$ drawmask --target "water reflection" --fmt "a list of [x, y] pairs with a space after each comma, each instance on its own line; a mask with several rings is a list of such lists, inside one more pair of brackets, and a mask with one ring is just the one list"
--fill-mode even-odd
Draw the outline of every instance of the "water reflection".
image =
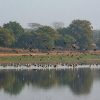
[[81, 69], [79, 70], [46, 70], [42, 71], [44, 70], [40, 70], [36, 71], [38, 70], [24, 71], [0, 71], [0, 87], [1, 91], [3, 88], [4, 92], [5, 92], [12, 95], [16, 95], [20, 94], [20, 92], [24, 89], [25, 85], [29, 86], [32, 85], [32, 87], [36, 87], [47, 90], [48, 89], [52, 88], [56, 86], [60, 87], [61, 86], [68, 86], [74, 94], [80, 95], [81, 94], [86, 94], [90, 93], [91, 88], [93, 83], [93, 80], [94, 76], [98, 76], [99, 75], [100, 77], [100, 74], [96, 74], [100, 72], [98, 71], [92, 71], [88, 69], [84, 70], [85, 69]]

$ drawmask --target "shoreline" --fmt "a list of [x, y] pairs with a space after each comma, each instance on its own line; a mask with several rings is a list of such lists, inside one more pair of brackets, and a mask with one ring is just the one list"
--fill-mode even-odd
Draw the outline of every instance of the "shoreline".
[[0, 64], [7, 65], [16, 64], [14, 65], [19, 64], [34, 64], [32, 63], [36, 64], [34, 63], [41, 64], [59, 64], [57, 63], [68, 64], [66, 63], [71, 64], [86, 64], [84, 63], [89, 64], [100, 64], [100, 51], [92, 51], [80, 52], [72, 51], [74, 52], [70, 51], [69, 52], [67, 51], [63, 52], [55, 52], [41, 53], [43, 52], [35, 53], [30, 53], [32, 52], [28, 53], [9, 53], [5, 52], [5, 53], [0, 52]]
[[45, 66], [40, 65], [36, 64], [38, 65], [32, 65], [28, 66], [22, 65], [24, 66], [15, 66], [17, 67], [13, 66], [0, 66], [0, 71], [3, 70], [71, 70], [84, 69], [88, 69], [95, 70], [93, 69], [97, 70], [95, 69], [100, 69], [100, 65], [93, 65], [95, 64], [87, 65], [73, 65], [75, 66], [69, 65], [60, 65], [62, 64], [55, 65], [49, 64], [51, 65], [43, 65]]

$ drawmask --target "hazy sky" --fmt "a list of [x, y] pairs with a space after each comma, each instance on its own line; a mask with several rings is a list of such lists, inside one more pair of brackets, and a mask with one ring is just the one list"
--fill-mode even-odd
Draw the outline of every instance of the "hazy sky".
[[21, 23], [22, 26], [25, 27], [27, 26], [27, 23], [33, 22], [37, 22], [37, 23], [50, 25], [51, 24], [54, 22], [64, 22], [67, 27], [71, 22], [72, 20], [77, 19], [84, 19], [89, 20], [92, 24], [95, 30], [96, 29], [100, 29], [100, 0], [0, 0], [0, 25], [1, 25], [10, 21], [16, 21], [20, 23]]

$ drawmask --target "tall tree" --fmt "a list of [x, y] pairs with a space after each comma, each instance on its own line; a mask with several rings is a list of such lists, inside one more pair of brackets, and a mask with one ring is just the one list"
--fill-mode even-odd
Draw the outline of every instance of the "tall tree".
[[90, 49], [91, 47], [93, 37], [92, 34], [93, 30], [92, 32], [93, 27], [92, 27], [90, 22], [86, 20], [73, 20], [71, 24], [70, 24], [68, 28], [69, 30], [70, 35], [74, 36], [76, 40], [76, 43], [79, 45], [80, 49]]
[[71, 50], [72, 48], [72, 44], [76, 41], [75, 38], [70, 35], [66, 34], [64, 35], [60, 35], [60, 36], [56, 41], [56, 46], [58, 47], [62, 47], [62, 49]]
[[44, 26], [38, 23], [29, 23], [29, 27], [32, 29], [36, 30], [41, 27], [42, 27]]
[[24, 30], [20, 24], [16, 22], [10, 22], [8, 23], [3, 25], [3, 27], [7, 29], [14, 34], [16, 41], [24, 32]]
[[9, 30], [2, 28], [0, 28], [0, 46], [7, 47], [11, 46], [15, 41], [15, 39], [13, 35]]
[[39, 44], [41, 48], [48, 49], [46, 50], [51, 50], [55, 45], [55, 41], [59, 36], [60, 35], [56, 32], [58, 31], [56, 31], [50, 27], [49, 26], [46, 26], [42, 27], [37, 30], [36, 29], [37, 40], [40, 40], [37, 42], [41, 42]]

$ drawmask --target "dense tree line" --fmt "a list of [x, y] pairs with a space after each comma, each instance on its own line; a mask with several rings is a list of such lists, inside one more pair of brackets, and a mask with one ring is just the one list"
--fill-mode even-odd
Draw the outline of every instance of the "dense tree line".
[[64, 24], [58, 25], [61, 23], [56, 23], [55, 26], [56, 28], [49, 26], [45, 26], [35, 23], [32, 25], [31, 23], [31, 28], [29, 29], [24, 29], [19, 23], [15, 22], [10, 22], [6, 24], [5, 24], [1, 27], [0, 28], [0, 47], [5, 47], [20, 48], [31, 49], [48, 50], [59, 50], [57, 49], [64, 50], [78, 50], [91, 49], [92, 47], [92, 45], [90, 44], [94, 43], [93, 38], [93, 30], [92, 26], [90, 22], [86, 20], [73, 20], [71, 24], [67, 27], [61, 26]]
[[93, 33], [94, 33], [93, 36], [93, 40], [97, 47], [97, 49], [100, 49], [100, 30], [94, 30]]

